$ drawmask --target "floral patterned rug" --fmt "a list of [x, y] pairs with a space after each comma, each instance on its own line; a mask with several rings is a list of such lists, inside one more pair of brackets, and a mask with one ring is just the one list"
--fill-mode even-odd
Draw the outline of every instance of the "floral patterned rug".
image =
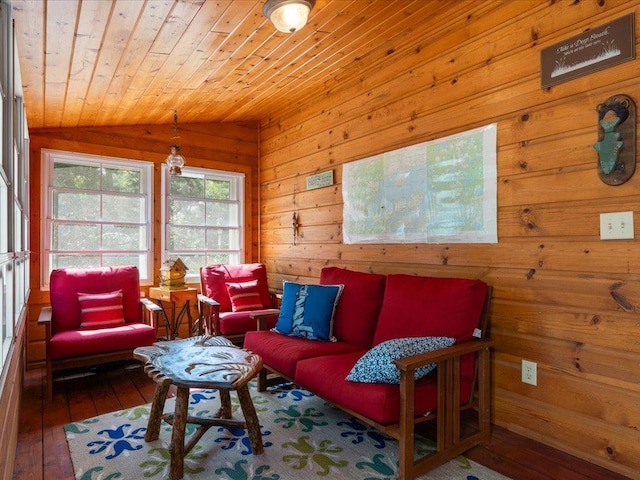
[[[290, 385], [260, 394], [252, 385], [250, 389], [260, 422], [265, 452], [261, 455], [252, 456], [249, 440], [243, 429], [210, 428], [185, 459], [184, 479], [262, 480], [347, 479], [392, 479], [398, 476], [398, 446], [395, 440], [366, 425], [305, 390]], [[168, 479], [170, 459], [168, 449], [172, 427], [163, 421], [159, 440], [147, 443], [143, 440], [150, 409], [149, 404], [64, 425], [77, 480], [132, 479]], [[426, 479], [467, 480], [502, 480], [508, 478], [461, 456], [421, 477]], [[210, 417], [219, 409], [218, 391], [191, 389], [189, 415]], [[235, 419], [242, 416], [236, 396], [231, 394]], [[420, 439], [417, 446], [418, 451], [430, 450], [429, 441]], [[173, 411], [174, 399], [168, 399], [164, 411]], [[196, 425], [187, 425], [187, 440], [193, 433]]]

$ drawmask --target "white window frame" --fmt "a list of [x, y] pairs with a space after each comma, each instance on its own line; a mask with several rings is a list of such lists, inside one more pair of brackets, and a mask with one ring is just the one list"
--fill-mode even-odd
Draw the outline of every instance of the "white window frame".
[[[57, 161], [76, 163], [81, 163], [91, 166], [101, 165], [119, 167], [129, 167], [139, 169], [143, 172], [142, 186], [143, 190], [142, 195], [145, 200], [145, 222], [141, 224], [146, 228], [146, 242], [145, 249], [140, 251], [146, 252], [146, 265], [140, 265], [146, 268], [146, 273], [141, 267], [140, 272], [140, 282], [144, 285], [153, 285], [153, 210], [153, 162], [125, 159], [113, 157], [76, 153], [56, 150], [42, 149], [42, 206], [41, 231], [42, 235], [41, 242], [41, 290], [48, 290], [51, 268], [51, 236], [53, 197], [53, 164]], [[83, 251], [83, 253], [100, 255], [113, 252], [102, 250], [95, 251]]]
[[[218, 253], [234, 255], [237, 260], [228, 263], [240, 264], [244, 262], [245, 252], [245, 233], [246, 228], [244, 210], [245, 212], [245, 186], [246, 178], [243, 173], [232, 172], [210, 169], [184, 166], [182, 170], [182, 175], [201, 175], [218, 179], [235, 181], [236, 199], [225, 201], [225, 203], [237, 203], [238, 219], [238, 249], [220, 250], [214, 250], [206, 249], [198, 251], [206, 255]], [[161, 214], [162, 236], [161, 246], [163, 262], [170, 258], [180, 257], [180, 252], [168, 252], [169, 236], [169, 223], [170, 175], [168, 166], [163, 164], [162, 173], [162, 210]], [[186, 274], [185, 281], [192, 283], [200, 282], [199, 269], [190, 268]], [[199, 252], [192, 250], [187, 253]]]

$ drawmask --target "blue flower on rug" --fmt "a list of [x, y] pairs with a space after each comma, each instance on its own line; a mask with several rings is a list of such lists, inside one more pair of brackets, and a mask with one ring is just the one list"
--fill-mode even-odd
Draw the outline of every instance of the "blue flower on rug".
[[354, 444], [358, 444], [364, 441], [366, 436], [374, 442], [373, 446], [378, 449], [383, 449], [387, 447], [387, 442], [391, 442], [396, 441], [391, 437], [386, 435], [374, 429], [369, 427], [356, 419], [354, 416], [348, 421], [339, 422], [335, 425], [350, 427], [350, 430], [347, 430], [341, 433], [341, 437], [346, 438], [353, 437], [352, 442]]
[[[219, 427], [217, 430], [221, 435], [214, 439], [214, 442], [223, 444], [221, 448], [224, 450], [234, 449], [238, 443], [244, 447], [240, 452], [243, 455], [252, 455], [252, 450], [250, 440], [246, 433], [246, 430], [242, 428], [237, 428]], [[267, 430], [263, 430], [261, 425], [261, 433], [263, 440], [263, 447], [266, 448], [271, 447], [274, 443], [268, 441], [264, 441], [264, 437], [271, 435], [271, 431]]]
[[97, 435], [104, 438], [106, 436], [105, 440], [98, 440], [90, 442], [86, 445], [89, 449], [89, 453], [94, 455], [105, 451], [112, 452], [104, 458], [109, 460], [117, 457], [125, 451], [135, 451], [143, 448], [142, 442], [144, 439], [144, 433], [147, 427], [142, 427], [131, 430], [131, 424], [126, 423], [114, 429], [105, 429], [97, 432]]
[[301, 390], [296, 388], [291, 384], [287, 384], [289, 385], [282, 386], [276, 390], [276, 397], [281, 399], [288, 398], [292, 399], [294, 401], [300, 401], [305, 398], [309, 398], [315, 395], [307, 391]]
[[190, 405], [196, 405], [202, 401], [212, 400], [216, 398], [215, 391], [211, 390], [204, 390], [202, 391], [195, 391], [191, 393], [190, 398]]

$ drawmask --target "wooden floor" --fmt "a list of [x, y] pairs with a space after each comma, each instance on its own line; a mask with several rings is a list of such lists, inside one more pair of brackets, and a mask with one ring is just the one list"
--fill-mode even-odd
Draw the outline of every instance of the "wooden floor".
[[[13, 479], [72, 480], [74, 475], [63, 427], [68, 422], [82, 420], [96, 415], [151, 402], [156, 385], [146, 376], [137, 362], [123, 365], [105, 367], [91, 375], [81, 375], [56, 382], [53, 402], [43, 401], [43, 373], [41, 369], [27, 371], [25, 379], [25, 388], [23, 394], [23, 407], [20, 414], [20, 430], [14, 475]], [[517, 480], [577, 480], [582, 479], [605, 480], [618, 480], [626, 478], [515, 434], [494, 426], [490, 444], [468, 451], [466, 456], [507, 476]]]

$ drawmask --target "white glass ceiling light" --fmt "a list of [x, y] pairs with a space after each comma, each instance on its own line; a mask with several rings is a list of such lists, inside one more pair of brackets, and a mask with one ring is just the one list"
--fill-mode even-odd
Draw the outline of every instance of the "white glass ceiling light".
[[267, 0], [263, 7], [263, 13], [273, 23], [277, 30], [286, 33], [292, 33], [300, 29], [306, 25], [310, 11], [315, 6], [315, 0]]
[[178, 120], [177, 111], [174, 111], [174, 137], [171, 139], [175, 142], [170, 146], [170, 153], [166, 160], [166, 164], [169, 166], [171, 175], [181, 175], [182, 172], [181, 169], [185, 164], [185, 158], [180, 154], [181, 147], [180, 142], [180, 138], [177, 134], [177, 122]]

